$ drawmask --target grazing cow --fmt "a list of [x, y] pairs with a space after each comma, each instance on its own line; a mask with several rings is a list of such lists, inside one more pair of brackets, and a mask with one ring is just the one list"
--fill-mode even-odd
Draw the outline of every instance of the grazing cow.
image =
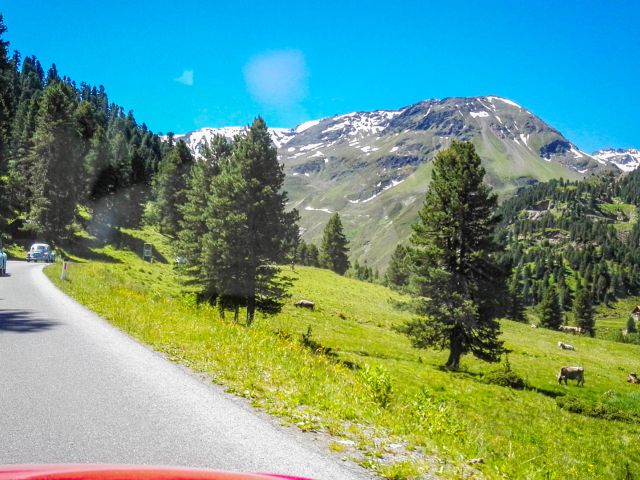
[[558, 374], [558, 382], [560, 385], [564, 381], [565, 385], [567, 385], [567, 380], [569, 379], [576, 380], [578, 386], [584, 386], [584, 368], [575, 366], [566, 366], [561, 368]]
[[314, 302], [307, 300], [301, 300], [297, 302], [296, 301], [295, 306], [301, 308], [306, 308], [312, 310], [314, 310], [315, 304]]
[[536, 324], [531, 324], [531, 326], [530, 324], [531, 328], [538, 328]]
[[575, 349], [572, 345], [564, 343], [565, 342], [559, 341], [558, 344], [558, 346], [564, 350], [570, 350], [575, 351]]
[[581, 327], [573, 326], [563, 325], [559, 327], [559, 330], [567, 333], [571, 333], [575, 335], [579, 335], [583, 333], [583, 332]]
[[633, 384], [640, 384], [640, 380], [637, 375], [638, 374], [631, 372], [633, 373], [629, 373], [627, 382]]

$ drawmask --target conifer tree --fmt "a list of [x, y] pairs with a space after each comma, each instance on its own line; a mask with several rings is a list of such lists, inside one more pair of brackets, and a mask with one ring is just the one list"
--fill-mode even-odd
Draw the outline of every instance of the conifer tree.
[[178, 245], [179, 255], [185, 259], [189, 269], [193, 270], [193, 274], [199, 279], [199, 283], [203, 286], [206, 282], [206, 275], [202, 276], [200, 270], [202, 254], [202, 239], [207, 232], [206, 216], [204, 215], [211, 193], [211, 181], [220, 171], [224, 162], [228, 162], [231, 151], [231, 144], [222, 136], [215, 136], [210, 143], [206, 143], [201, 151], [201, 158], [193, 164], [187, 182], [185, 195], [186, 199], [185, 205], [178, 205], [181, 215], [180, 224], [181, 228], [178, 234]]
[[66, 230], [74, 219], [76, 206], [83, 191], [83, 184], [82, 180], [84, 167], [81, 154], [81, 142], [74, 116], [76, 100], [73, 89], [65, 83], [57, 82], [48, 87], [44, 92], [36, 122], [32, 155], [33, 173], [31, 180], [32, 204], [30, 216], [38, 232], [55, 240], [60, 240], [65, 236]]
[[307, 245], [304, 239], [300, 239], [300, 241], [296, 250], [296, 262], [301, 265], [308, 265], [307, 261], [308, 251]]
[[212, 297], [216, 296], [222, 300], [222, 305], [232, 305], [237, 314], [239, 306], [246, 305], [246, 322], [249, 326], [253, 321], [256, 309], [268, 313], [279, 310], [286, 295], [287, 282], [278, 277], [279, 270], [278, 263], [284, 259], [287, 236], [293, 229], [291, 225], [297, 222], [297, 211], [285, 212], [287, 194], [281, 190], [284, 179], [283, 166], [278, 163], [277, 154], [264, 120], [258, 117], [251, 126], [246, 135], [235, 140], [230, 161], [224, 163], [219, 174], [212, 179], [211, 192], [205, 213], [207, 232], [204, 237], [202, 263], [207, 282], [203, 293]]
[[584, 332], [588, 332], [591, 336], [595, 336], [595, 316], [591, 300], [591, 296], [589, 292], [586, 288], [580, 287], [579, 286], [574, 303], [574, 316], [577, 326], [581, 327]]
[[551, 329], [556, 330], [564, 323], [564, 318], [556, 286], [552, 284], [545, 292], [540, 306], [541, 326]]
[[14, 86], [12, 81], [15, 69], [8, 56], [7, 50], [9, 43], [3, 39], [6, 28], [4, 24], [2, 14], [0, 14], [0, 231], [4, 230], [4, 221], [8, 214], [8, 203], [5, 175], [7, 170], [9, 149], [10, 131], [13, 118], [13, 111], [15, 100]]
[[506, 313], [506, 317], [512, 320], [520, 322], [525, 322], [526, 320], [524, 312], [524, 300], [522, 294], [522, 285], [519, 279], [519, 274], [514, 274], [508, 286], [508, 304]]
[[408, 287], [410, 271], [410, 259], [407, 248], [400, 244], [399, 243], [391, 257], [390, 262], [385, 275], [385, 283], [392, 288], [404, 289], [407, 285]]
[[415, 347], [424, 348], [449, 349], [449, 357], [445, 366], [457, 370], [462, 354], [471, 353], [484, 361], [498, 361], [503, 351], [502, 343], [499, 339], [500, 329], [497, 319], [504, 290], [504, 275], [497, 266], [493, 255], [498, 249], [493, 236], [498, 219], [494, 214], [498, 198], [483, 181], [485, 171], [472, 144], [453, 141], [449, 148], [438, 153], [435, 158], [432, 177], [418, 223], [413, 226], [411, 254], [415, 272], [414, 281], [418, 317], [406, 324], [404, 330]]
[[320, 267], [320, 262], [319, 258], [320, 256], [318, 247], [312, 243], [308, 243], [307, 246], [307, 252], [306, 261], [305, 265], [316, 267]]
[[348, 252], [348, 242], [343, 232], [343, 227], [338, 213], [336, 212], [330, 218], [325, 228], [320, 251], [320, 265], [324, 268], [328, 268], [341, 275], [345, 273], [349, 267]]
[[156, 201], [161, 216], [160, 225], [162, 230], [171, 235], [175, 235], [179, 232], [181, 217], [180, 206], [185, 204], [186, 200], [187, 181], [194, 159], [184, 141], [179, 141], [175, 145], [163, 159], [159, 166], [159, 170], [155, 178]]

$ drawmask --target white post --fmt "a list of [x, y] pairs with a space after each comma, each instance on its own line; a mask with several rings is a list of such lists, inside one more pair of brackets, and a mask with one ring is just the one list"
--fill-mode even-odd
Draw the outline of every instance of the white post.
[[64, 260], [63, 264], [60, 279], [63, 280], [67, 278], [68, 270], [68, 262]]

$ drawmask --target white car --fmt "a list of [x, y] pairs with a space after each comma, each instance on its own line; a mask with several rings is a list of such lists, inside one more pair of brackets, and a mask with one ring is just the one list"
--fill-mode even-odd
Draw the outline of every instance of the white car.
[[43, 261], [51, 263], [55, 260], [55, 255], [48, 244], [40, 243], [36, 243], [31, 246], [29, 251], [26, 257], [27, 262], [34, 261], [34, 262]]

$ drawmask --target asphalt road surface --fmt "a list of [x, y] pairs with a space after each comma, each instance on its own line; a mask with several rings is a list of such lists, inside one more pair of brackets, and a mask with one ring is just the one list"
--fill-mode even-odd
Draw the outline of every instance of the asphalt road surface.
[[264, 472], [343, 480], [371, 478], [362, 468], [341, 460], [308, 435], [279, 426], [276, 420], [255, 411], [244, 401], [225, 393], [221, 388], [199, 378], [136, 342], [56, 289], [42, 273], [43, 264], [9, 261], [8, 276], [0, 278], [0, 464], [33, 463], [104, 463], [172, 465], [247, 472]]

